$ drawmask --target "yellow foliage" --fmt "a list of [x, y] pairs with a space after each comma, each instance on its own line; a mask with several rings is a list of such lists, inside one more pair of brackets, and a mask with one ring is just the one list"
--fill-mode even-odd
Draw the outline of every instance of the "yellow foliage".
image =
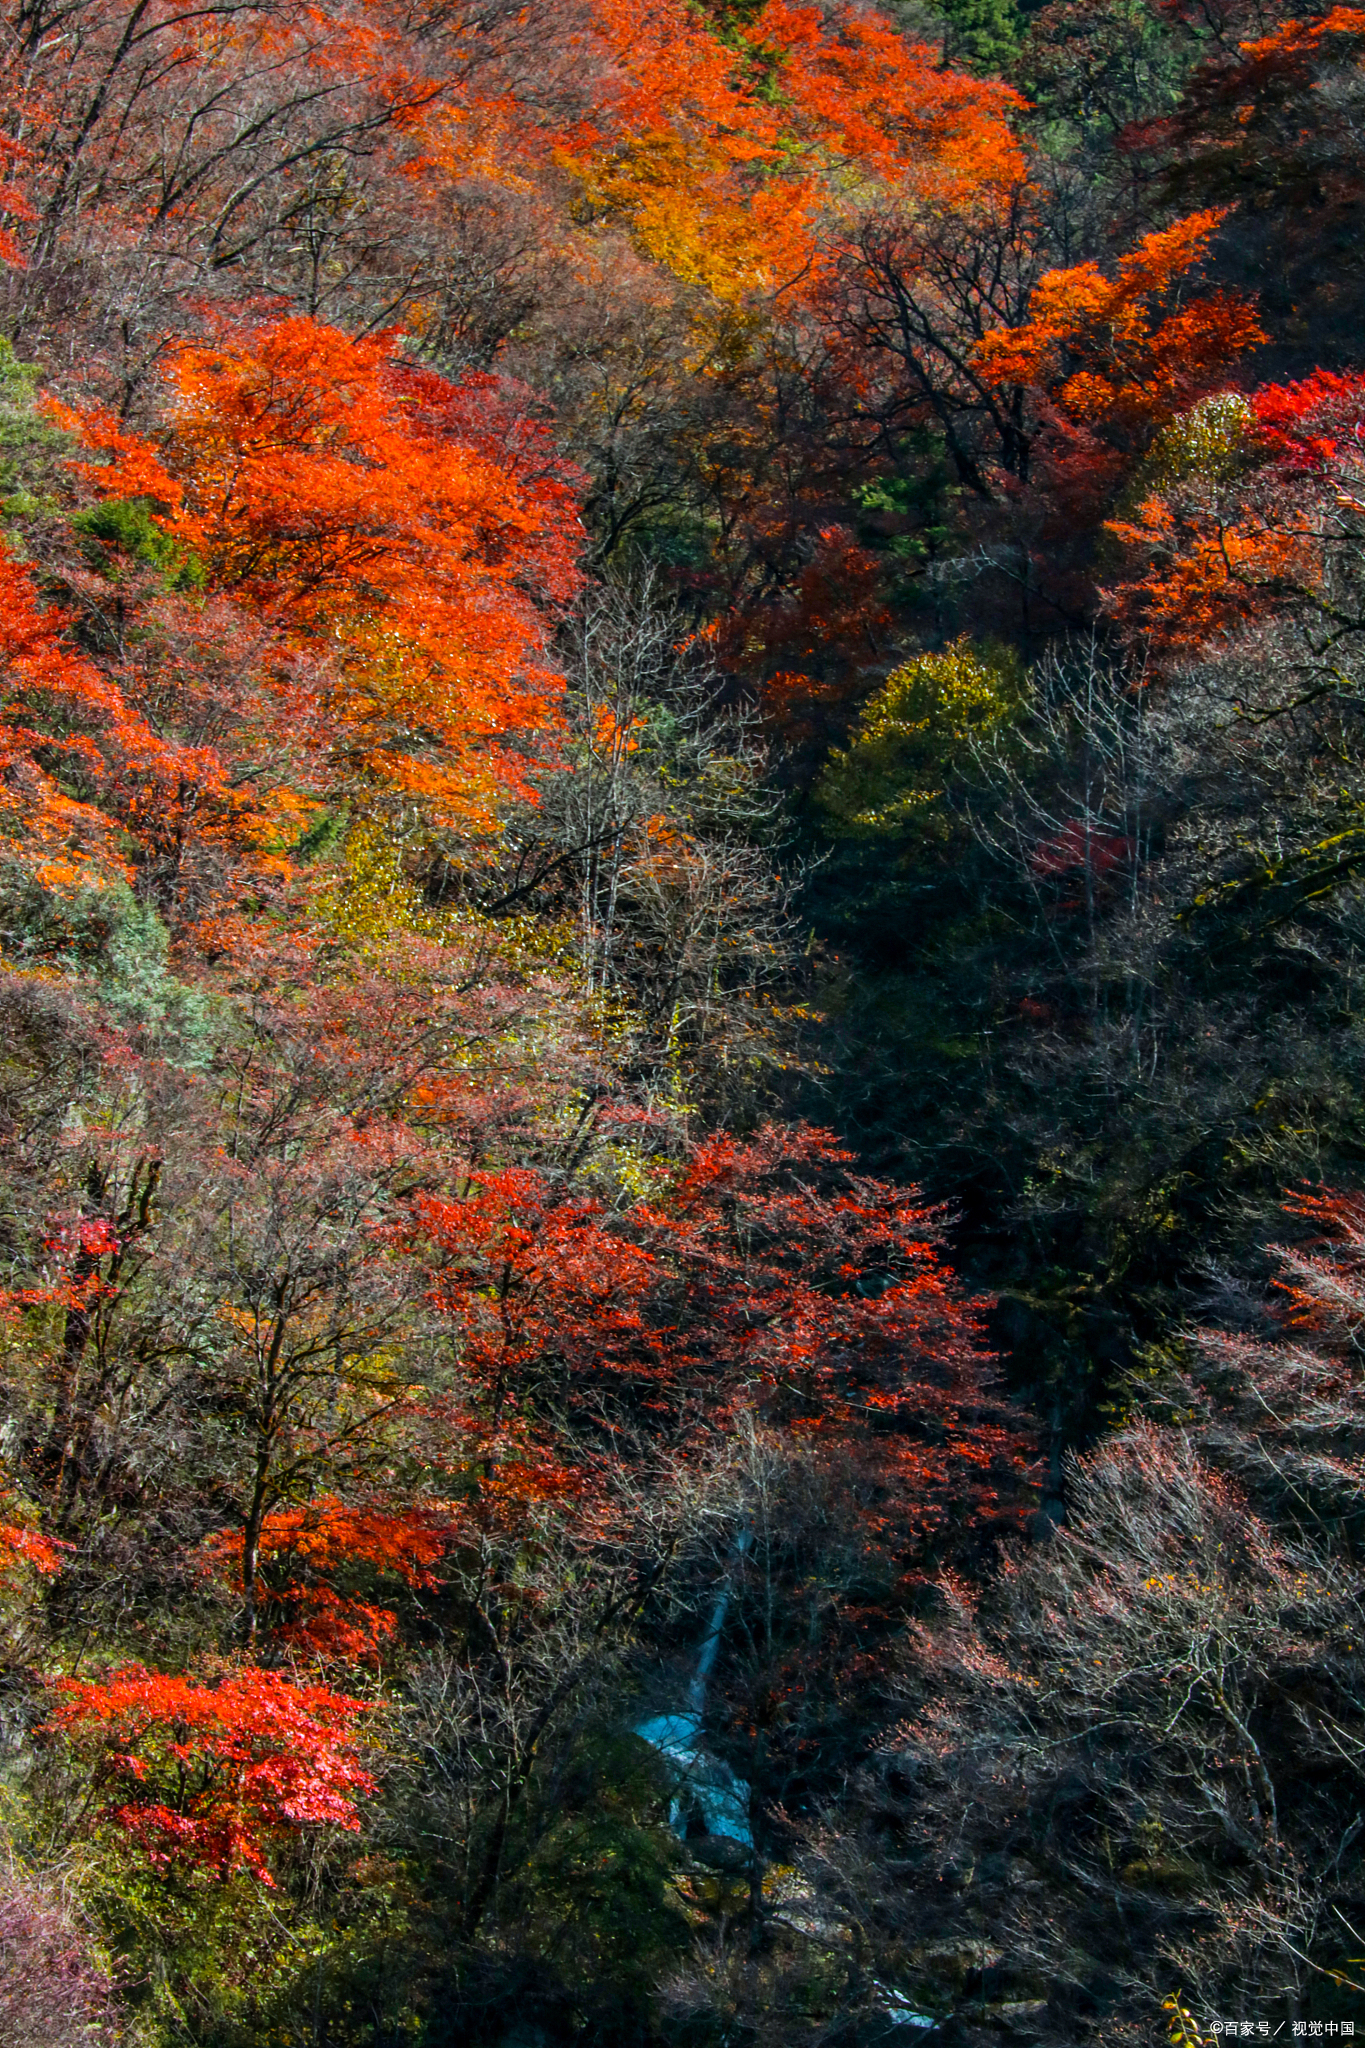
[[440, 938], [446, 929], [443, 917], [425, 904], [421, 890], [403, 869], [404, 834], [401, 825], [376, 816], [355, 821], [348, 832], [336, 871], [317, 899], [316, 909], [321, 922], [333, 937], [362, 951], [383, 951], [395, 938], [406, 935]]
[[950, 765], [975, 741], [1010, 723], [1024, 706], [1025, 684], [1018, 658], [1010, 650], [989, 646], [977, 649], [964, 636], [943, 652], [920, 654], [895, 671], [865, 708], [848, 748], [835, 751], [816, 789], [817, 800], [844, 828], [864, 837], [892, 833], [916, 823], [926, 830], [942, 829], [926, 815], [941, 797]]
[[1216, 2048], [1215, 2036], [1205, 2034], [1198, 2026], [1188, 2008], [1178, 1996], [1171, 1996], [1163, 2000], [1163, 2010], [1168, 2016], [1168, 2041], [1172, 2048]]
[[1240, 467], [1253, 417], [1250, 403], [1238, 392], [1224, 392], [1213, 395], [1176, 418], [1158, 436], [1136, 474], [1131, 495], [1135, 500], [1194, 478], [1218, 484], [1236, 473]]
[[584, 197], [594, 210], [624, 223], [640, 250], [687, 284], [697, 286], [725, 305], [739, 305], [754, 291], [769, 291], [796, 275], [809, 259], [808, 227], [815, 189], [803, 180], [741, 185], [723, 154], [664, 129], [633, 139], [601, 162], [579, 168]]

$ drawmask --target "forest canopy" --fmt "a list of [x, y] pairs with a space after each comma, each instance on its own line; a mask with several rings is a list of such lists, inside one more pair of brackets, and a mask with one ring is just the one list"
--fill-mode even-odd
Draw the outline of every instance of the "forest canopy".
[[1247, 0], [434, 0], [25, 0], [6, 11], [0, 89], [0, 2037], [27, 2048], [882, 2048], [895, 2038], [1059, 2048], [1365, 2028], [1365, 1694], [1360, 1349], [1365, 1326], [1365, 222], [1365, 12]]

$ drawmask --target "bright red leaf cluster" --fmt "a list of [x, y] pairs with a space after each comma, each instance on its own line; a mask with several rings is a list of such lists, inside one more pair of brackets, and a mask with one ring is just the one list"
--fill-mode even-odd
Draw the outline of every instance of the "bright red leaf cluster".
[[267, 1856], [274, 1841], [300, 1827], [359, 1828], [356, 1799], [375, 1790], [375, 1781], [359, 1762], [358, 1728], [363, 1702], [320, 1686], [294, 1684], [274, 1672], [248, 1667], [216, 1682], [157, 1674], [132, 1664], [100, 1681], [60, 1680], [54, 1687], [64, 1697], [47, 1725], [87, 1755], [98, 1810], [139, 1842], [154, 1863], [182, 1862], [225, 1879], [240, 1869], [273, 1887]]

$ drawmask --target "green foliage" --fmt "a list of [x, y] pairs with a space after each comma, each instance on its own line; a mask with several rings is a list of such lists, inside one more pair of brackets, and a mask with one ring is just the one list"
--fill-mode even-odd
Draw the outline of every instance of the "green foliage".
[[60, 459], [72, 451], [71, 437], [39, 416], [35, 401], [41, 366], [18, 359], [10, 339], [0, 335], [0, 516], [7, 522], [24, 522], [54, 508], [53, 489]]
[[901, 452], [900, 472], [878, 476], [855, 487], [852, 495], [859, 514], [856, 529], [860, 545], [886, 558], [890, 591], [896, 603], [918, 610], [922, 602], [924, 567], [938, 558], [950, 544], [952, 491], [948, 465], [941, 443], [925, 431], [909, 437]]
[[115, 578], [124, 573], [123, 563], [135, 564], [158, 571], [170, 587], [181, 592], [204, 587], [207, 572], [197, 557], [180, 547], [157, 525], [150, 498], [108, 499], [75, 515], [70, 522], [72, 529], [87, 540], [87, 552], [98, 565]]
[[555, 1813], [508, 1905], [522, 1939], [558, 1967], [580, 1994], [610, 1982], [643, 2020], [653, 1983], [666, 1967], [677, 1962], [690, 1940], [691, 1927], [675, 1887], [681, 1850], [666, 1821], [670, 1787], [658, 1754], [633, 1736], [605, 1729], [587, 1737], [568, 1762], [555, 1788]]
[[439, 1930], [445, 1906], [438, 1886], [429, 1898], [428, 1950], [449, 1960], [432, 1975], [421, 2036], [422, 2048], [457, 2048], [532, 2039], [656, 2042], [655, 2013], [659, 1983], [686, 1961], [702, 1916], [687, 1902], [683, 1873], [690, 1859], [667, 1825], [671, 1779], [656, 1751], [608, 1721], [582, 1730], [537, 1778], [530, 1804], [522, 1811], [506, 1847], [507, 1878], [497, 1900], [497, 1949], [491, 1954]]
[[1238, 392], [1225, 392], [1206, 399], [1163, 429], [1140, 465], [1126, 494], [1126, 502], [1136, 505], [1146, 494], [1196, 479], [1219, 485], [1238, 475], [1247, 460], [1249, 435], [1253, 415], [1249, 402]]
[[941, 809], [946, 784], [960, 771], [974, 744], [995, 736], [1018, 719], [1027, 700], [1022, 665], [1014, 651], [993, 645], [977, 650], [965, 637], [943, 652], [921, 654], [897, 669], [866, 707], [847, 748], [835, 751], [815, 791], [817, 801], [838, 829], [855, 836], [884, 838], [909, 833], [942, 839], [948, 828]]
[[[272, 1895], [246, 1875], [224, 1884], [204, 1874], [168, 1877], [112, 1841], [86, 1860], [82, 1895], [108, 1933], [124, 1985], [123, 2000], [135, 2048], [190, 2041], [208, 2048], [310, 2048], [323, 2026], [334, 2048], [369, 2048], [377, 2021], [390, 2048], [415, 2040], [420, 2023], [413, 2002], [409, 1875], [402, 1863], [374, 1854], [336, 1865], [299, 1868], [289, 1891]], [[319, 1911], [317, 1893], [325, 1887], [326, 1908]]]
[[196, 1064], [208, 1057], [213, 1005], [208, 993], [170, 973], [170, 935], [152, 903], [141, 901], [123, 884], [103, 893], [115, 900], [110, 907], [116, 914], [104, 944], [101, 965], [102, 994], [111, 1011], [123, 1021], [138, 1025], [175, 1044], [180, 1062]]
[[109, 887], [81, 886], [67, 896], [45, 887], [31, 875], [14, 868], [0, 874], [0, 941], [7, 956], [21, 960], [57, 961], [78, 970], [96, 968], [133, 899], [125, 884]]
[[348, 812], [343, 808], [322, 809], [294, 844], [291, 850], [294, 859], [303, 862], [323, 860], [334, 853], [344, 839], [350, 821]]
[[1079, 154], [1095, 164], [1101, 177], [1114, 176], [1112, 143], [1128, 124], [1170, 111], [1197, 56], [1197, 44], [1176, 25], [1170, 13], [1147, 0], [1056, 0], [1032, 15], [1010, 74], [1033, 105], [1032, 126], [1051, 153], [1066, 160]]
[[945, 56], [948, 62], [987, 75], [1008, 71], [1019, 53], [1022, 31], [1022, 16], [1017, 0], [934, 0], [935, 12], [941, 15], [946, 23]]
[[40, 962], [95, 981], [101, 997], [120, 1024], [140, 1026], [161, 1041], [164, 1050], [174, 1045], [180, 1063], [198, 1064], [209, 1055], [213, 1005], [206, 991], [177, 977], [170, 969], [170, 934], [154, 906], [121, 880], [104, 887], [84, 885], [65, 895], [45, 887], [32, 877], [13, 872], [0, 878], [0, 940], [10, 958]]

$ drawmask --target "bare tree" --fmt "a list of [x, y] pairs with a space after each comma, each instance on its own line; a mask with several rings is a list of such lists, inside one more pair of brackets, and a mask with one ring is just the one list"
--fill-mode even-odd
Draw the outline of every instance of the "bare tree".
[[636, 583], [599, 585], [589, 593], [565, 637], [571, 731], [564, 767], [543, 774], [538, 807], [513, 818], [492, 878], [463, 874], [449, 861], [435, 872], [436, 890], [473, 889], [484, 913], [503, 918], [532, 908], [572, 921], [579, 984], [597, 1019], [602, 1046], [621, 1049], [640, 1076], [682, 1104], [696, 1091], [711, 1106], [746, 1103], [762, 1092], [791, 1052], [787, 1003], [799, 949], [795, 906], [802, 870], [782, 846], [782, 802], [768, 781], [764, 748], [753, 717], [727, 704], [708, 654], [648, 574]]
[[1315, 1239], [1274, 1251], [1283, 1311], [1263, 1295], [1223, 1282], [1214, 1300], [1241, 1328], [1192, 1331], [1180, 1353], [1141, 1386], [1159, 1421], [1138, 1421], [1069, 1468], [1067, 1522], [1010, 1559], [983, 1595], [944, 1575], [936, 1614], [909, 1634], [904, 1684], [914, 1709], [865, 1774], [861, 1826], [836, 1813], [811, 1835], [806, 1908], [856, 1965], [852, 2001], [890, 1983], [923, 2012], [947, 2017], [964, 2043], [1022, 2027], [1038, 2043], [1150, 2038], [1172, 1997], [1204, 2028], [1226, 2015], [1278, 2024], [1357, 2011], [1365, 1877], [1365, 1703], [1362, 1594], [1356, 1562], [1362, 1425], [1357, 1349], [1365, 1311], [1365, 1224], [1359, 1198], [1323, 1195], [1296, 1206]]

